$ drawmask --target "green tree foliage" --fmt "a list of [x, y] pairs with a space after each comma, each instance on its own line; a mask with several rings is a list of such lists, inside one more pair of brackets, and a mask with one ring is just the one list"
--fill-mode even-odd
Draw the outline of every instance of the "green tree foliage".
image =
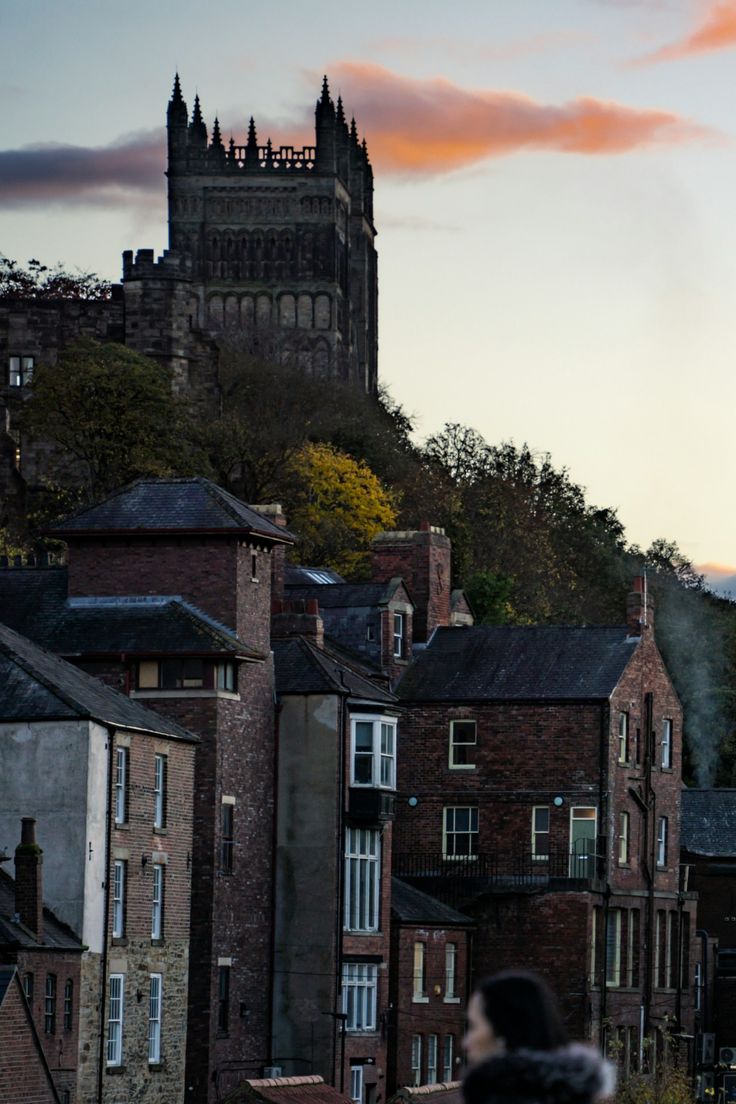
[[67, 475], [58, 482], [81, 486], [88, 497], [97, 497], [141, 475], [184, 474], [198, 469], [204, 461], [182, 445], [192, 434], [184, 408], [172, 394], [170, 373], [162, 366], [122, 346], [82, 339], [67, 347], [57, 364], [40, 365], [35, 372], [31, 395], [23, 411], [23, 429], [32, 436], [53, 442], [60, 449], [59, 470]]
[[367, 465], [327, 444], [307, 444], [292, 458], [288, 491], [285, 497], [290, 525], [300, 537], [298, 555], [302, 562], [327, 566], [351, 579], [360, 578], [368, 565], [368, 548], [371, 540], [380, 531], [392, 528], [397, 517], [393, 497]]
[[25, 268], [14, 261], [0, 254], [0, 299], [16, 297], [39, 299], [88, 300], [110, 299], [112, 294], [111, 282], [100, 279], [96, 274], [79, 271], [69, 273], [59, 262], [50, 268], [31, 258]]

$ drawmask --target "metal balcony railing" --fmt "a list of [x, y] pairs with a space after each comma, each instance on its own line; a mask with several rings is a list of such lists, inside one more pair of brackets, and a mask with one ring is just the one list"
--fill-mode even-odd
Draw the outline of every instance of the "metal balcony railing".
[[599, 838], [594, 847], [582, 849], [551, 848], [543, 855], [533, 855], [530, 849], [515, 849], [458, 856], [427, 852], [400, 852], [393, 855], [392, 874], [412, 882], [418, 888], [447, 903], [456, 905], [488, 890], [540, 889], [553, 888], [554, 882], [580, 883], [580, 888], [586, 888], [589, 883], [602, 876], [605, 851], [604, 841]]

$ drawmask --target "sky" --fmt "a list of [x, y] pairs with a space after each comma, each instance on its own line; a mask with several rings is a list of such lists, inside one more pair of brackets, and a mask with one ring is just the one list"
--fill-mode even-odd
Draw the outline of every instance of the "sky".
[[736, 345], [736, 0], [376, 0], [371, 2], [211, 0], [207, 6], [188, 0], [0, 0], [0, 252], [23, 262], [32, 257], [118, 279], [124, 248], [166, 248], [163, 124], [175, 70], [190, 108], [197, 91], [209, 129], [217, 113], [226, 139], [243, 142], [251, 113], [260, 138], [313, 140], [313, 110], [324, 72], [367, 140], [376, 180], [375, 217], [379, 236], [379, 376], [416, 421], [420, 439], [451, 421], [471, 425], [490, 442], [528, 442], [585, 487], [591, 504], [616, 508], [630, 539], [645, 548], [657, 536], [673, 540], [715, 583], [736, 591], [736, 511], [729, 507], [736, 385], [733, 362]]

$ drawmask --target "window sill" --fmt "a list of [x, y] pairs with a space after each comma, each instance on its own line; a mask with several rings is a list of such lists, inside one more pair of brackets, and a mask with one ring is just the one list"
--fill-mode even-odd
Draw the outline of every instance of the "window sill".
[[167, 944], [164, 938], [155, 938], [151, 937], [151, 947], [163, 947]]
[[449, 763], [449, 770], [458, 770], [463, 771], [474, 770], [478, 769], [476, 764], [455, 764]]
[[429, 1004], [429, 996], [412, 996], [412, 1004]]
[[163, 1072], [165, 1069], [165, 1063], [160, 1060], [156, 1062], [149, 1061], [148, 1066], [149, 1071], [154, 1072]]
[[116, 831], [130, 831], [130, 823], [126, 821], [127, 822], [119, 822], [115, 821], [113, 826]]
[[380, 937], [382, 933], [381, 929], [355, 929], [343, 928], [343, 935], [354, 937], [352, 936], [372, 938]]
[[167, 828], [163, 826], [159, 826], [154, 824], [152, 827], [152, 832], [160, 836], [166, 836], [168, 833]]
[[235, 692], [223, 690], [200, 688], [183, 688], [181, 689], [157, 689], [132, 691], [130, 697], [134, 699], [165, 699], [188, 698], [217, 698], [240, 701], [240, 695]]
[[109, 1075], [121, 1075], [125, 1074], [126, 1070], [125, 1066], [122, 1064], [111, 1064], [106, 1066], [106, 1073]]
[[456, 996], [451, 997], [443, 997], [443, 1003], [448, 1004], [461, 1004], [461, 998]]
[[127, 937], [121, 936], [112, 936], [111, 941], [112, 946], [126, 947], [128, 945], [128, 941]]

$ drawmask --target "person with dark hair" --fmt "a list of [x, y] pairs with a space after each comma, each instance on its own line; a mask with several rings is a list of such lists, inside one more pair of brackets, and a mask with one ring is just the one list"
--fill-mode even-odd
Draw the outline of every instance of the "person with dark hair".
[[471, 996], [467, 1011], [468, 1027], [463, 1041], [468, 1067], [463, 1085], [464, 1104], [588, 1104], [612, 1093], [615, 1081], [612, 1067], [594, 1048], [569, 1042], [554, 995], [544, 981], [532, 972], [504, 971], [480, 982]]

